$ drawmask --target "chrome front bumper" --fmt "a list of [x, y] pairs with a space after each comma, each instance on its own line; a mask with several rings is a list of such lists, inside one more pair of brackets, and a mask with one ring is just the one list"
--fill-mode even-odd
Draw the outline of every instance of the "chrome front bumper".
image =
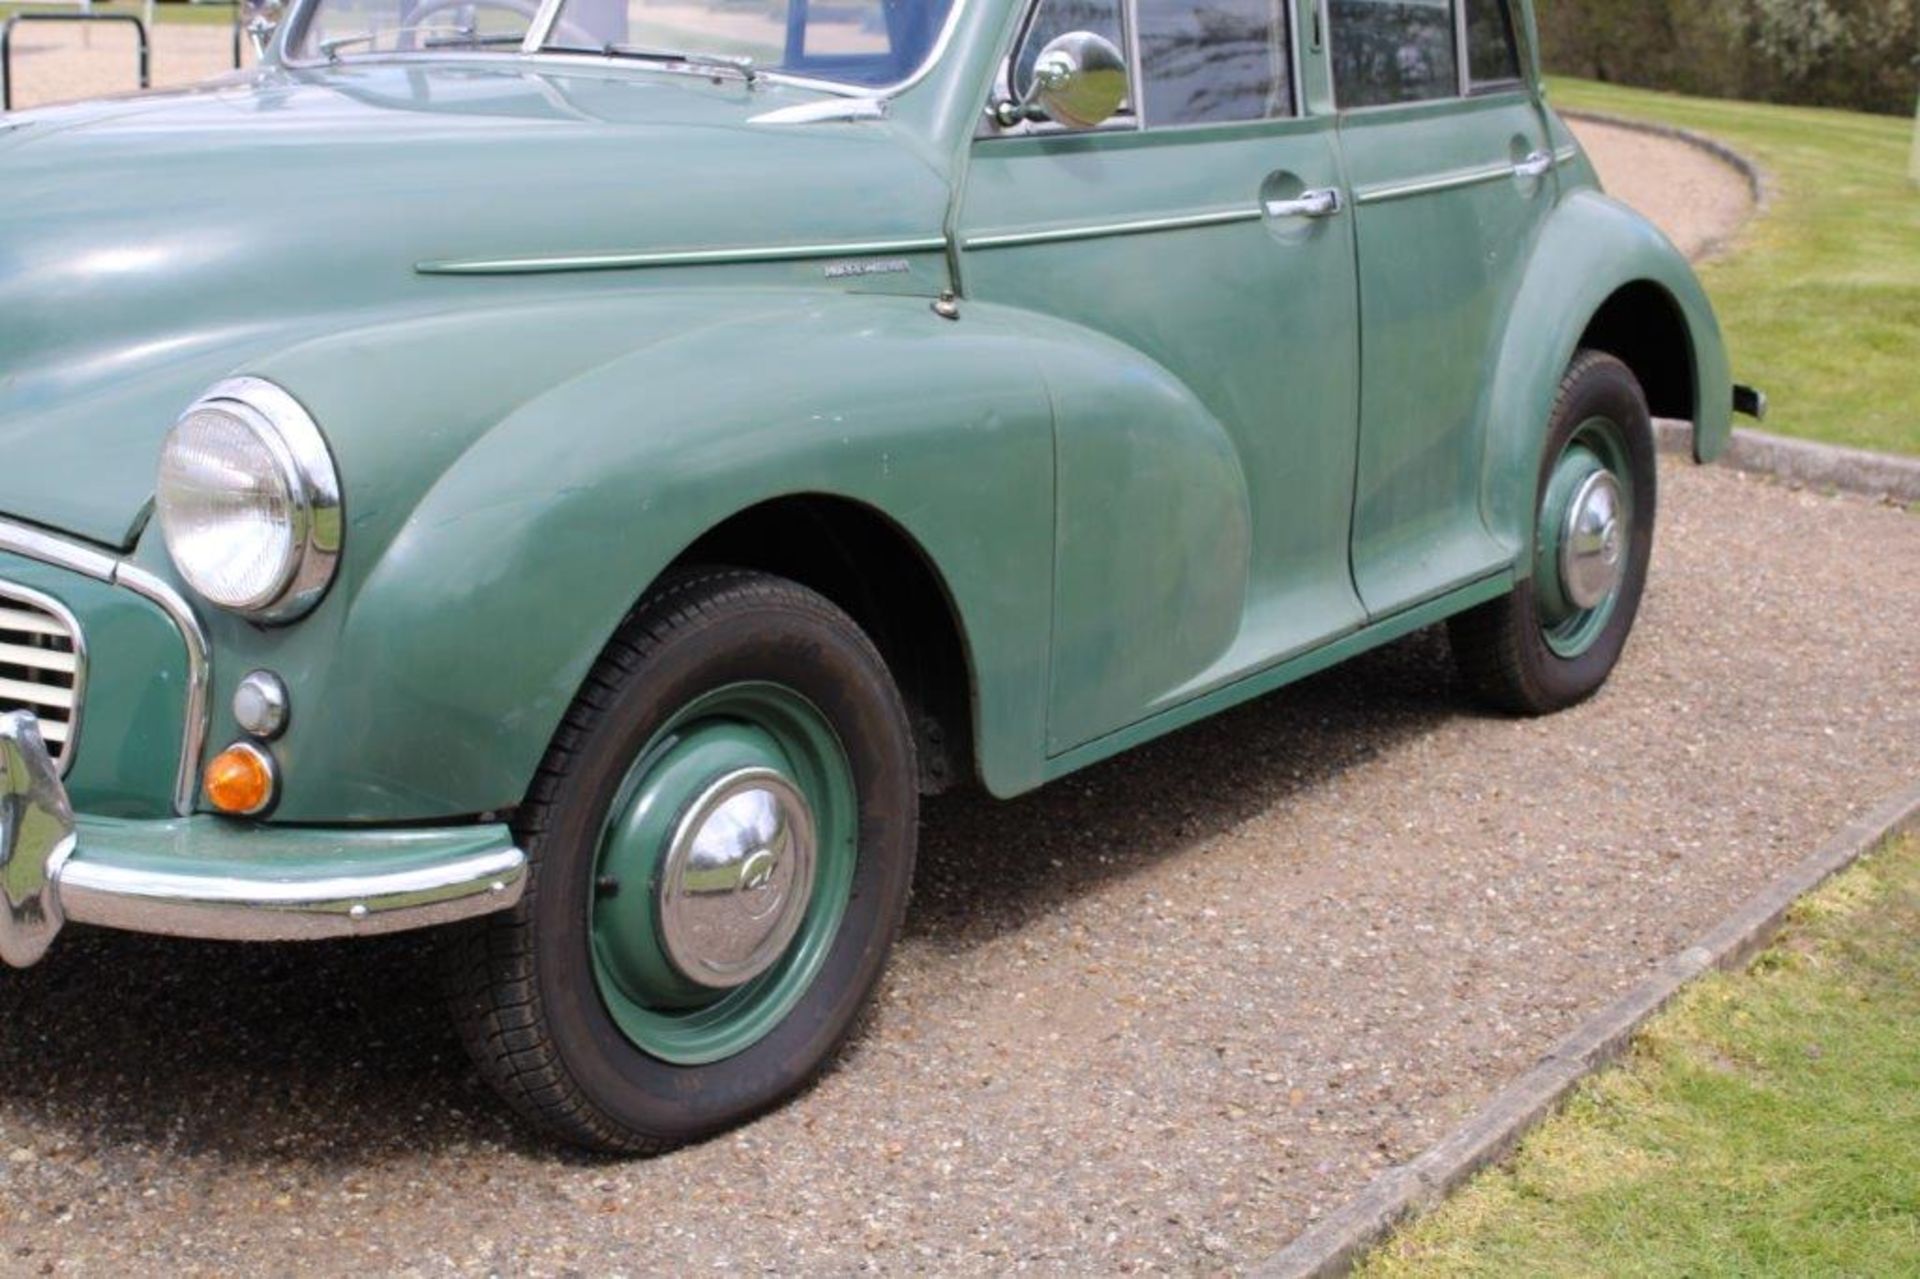
[[77, 818], [31, 713], [0, 713], [0, 960], [19, 968], [38, 961], [66, 921], [178, 936], [241, 940], [299, 940], [394, 932], [445, 923], [512, 907], [525, 889], [526, 858], [503, 827], [336, 831], [240, 826], [208, 815], [155, 822]]

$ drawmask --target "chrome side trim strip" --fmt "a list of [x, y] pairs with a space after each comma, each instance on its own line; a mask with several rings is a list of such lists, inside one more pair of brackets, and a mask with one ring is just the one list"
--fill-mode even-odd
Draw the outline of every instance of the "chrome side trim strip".
[[1577, 145], [1568, 145], [1555, 150], [1553, 154], [1556, 163], [1561, 164], [1571, 163], [1580, 154]]
[[1008, 247], [1138, 234], [1230, 224], [1261, 219], [1262, 213], [1258, 207], [1251, 207], [1126, 221], [1019, 231], [989, 232], [967, 236], [963, 247], [969, 250]]
[[199, 757], [209, 726], [210, 650], [206, 634], [188, 601], [170, 583], [128, 562], [31, 527], [0, 518], [0, 549], [76, 572], [101, 582], [123, 587], [153, 602], [165, 612], [181, 636], [187, 659], [187, 690], [183, 739], [173, 799], [175, 811], [183, 816], [192, 812]]
[[59, 902], [68, 920], [147, 933], [241, 941], [300, 940], [381, 934], [439, 925], [508, 908], [517, 903], [525, 888], [527, 857], [520, 848], [510, 845], [435, 865], [381, 874], [279, 879], [200, 876], [87, 861], [84, 845], [62, 865], [56, 878]]
[[647, 268], [651, 267], [793, 261], [875, 255], [943, 251], [947, 245], [941, 236], [903, 239], [800, 245], [747, 246], [707, 249], [486, 259], [456, 259], [419, 262], [415, 267], [416, 273], [434, 275], [482, 275], [550, 273]]
[[1381, 184], [1356, 190], [1356, 203], [1364, 204], [1380, 202], [1460, 188], [1501, 179], [1514, 178], [1514, 166], [1510, 161], [1438, 174], [1402, 182]]

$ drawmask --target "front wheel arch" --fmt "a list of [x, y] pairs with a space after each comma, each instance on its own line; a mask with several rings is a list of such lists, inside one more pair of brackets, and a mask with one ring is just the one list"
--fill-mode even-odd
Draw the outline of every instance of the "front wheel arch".
[[719, 566], [763, 572], [790, 580], [818, 593], [848, 613], [880, 649], [906, 702], [915, 733], [922, 794], [934, 794], [976, 781], [980, 774], [974, 757], [976, 690], [971, 650], [961, 615], [937, 564], [913, 536], [887, 515], [863, 503], [829, 494], [809, 493], [770, 499], [736, 513], [700, 535], [672, 561], [663, 575]]

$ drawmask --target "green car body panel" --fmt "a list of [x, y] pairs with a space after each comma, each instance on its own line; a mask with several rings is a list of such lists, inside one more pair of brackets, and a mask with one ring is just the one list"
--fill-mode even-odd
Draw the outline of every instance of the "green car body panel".
[[[1562, 371], [1610, 305], [1634, 301], [1657, 412], [1694, 421], [1698, 459], [1716, 456], [1730, 432], [1728, 363], [1709, 304], [1684, 259], [1643, 219], [1604, 195], [1571, 137], [1533, 89], [1367, 113], [1335, 111], [1325, 49], [1299, 49], [1299, 117], [1225, 126], [991, 136], [982, 112], [1025, 9], [1011, 0], [963, 0], [938, 57], [875, 118], [768, 124], [759, 117], [829, 97], [800, 85], [501, 55], [266, 69], [189, 92], [23, 113], [0, 132], [0, 516], [137, 565], [191, 599], [212, 655], [204, 756], [242, 735], [228, 706], [243, 674], [277, 671], [293, 694], [277, 808], [259, 825], [173, 812], [186, 668], [180, 637], [152, 602], [28, 557], [0, 555], [0, 579], [54, 595], [78, 616], [91, 646], [83, 722], [67, 784], [84, 827], [149, 861], [259, 855], [355, 862], [438, 826], [449, 848], [520, 803], [566, 709], [622, 619], [691, 546], [738, 516], [788, 499], [825, 499], [868, 515], [924, 564], [954, 628], [973, 768], [991, 792], [1008, 796], [1507, 590], [1529, 573], [1541, 436]], [[150, 517], [157, 449], [179, 412], [214, 381], [239, 374], [277, 382], [321, 424], [342, 477], [346, 536], [336, 579], [311, 615], [262, 627], [191, 597]], [[1261, 217], [1262, 200], [1338, 188], [1347, 207], [1301, 229]], [[1421, 179], [1511, 163], [1539, 150], [1554, 158], [1547, 170], [1420, 193]]]

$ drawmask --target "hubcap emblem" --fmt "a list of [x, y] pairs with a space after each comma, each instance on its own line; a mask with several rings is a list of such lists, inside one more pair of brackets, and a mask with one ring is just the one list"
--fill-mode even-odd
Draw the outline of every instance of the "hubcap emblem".
[[774, 965], [799, 929], [812, 893], [816, 851], [813, 815], [801, 793], [779, 773], [767, 768], [749, 768], [724, 776], [704, 790], [675, 827], [663, 861], [657, 894], [662, 945], [671, 964], [687, 979], [715, 990], [740, 986]]
[[1559, 570], [1563, 589], [1568, 601], [1581, 610], [1596, 608], [1618, 586], [1624, 574], [1627, 534], [1622, 496], [1618, 482], [1610, 471], [1597, 470], [1583, 480], [1569, 503], [1560, 541]]

